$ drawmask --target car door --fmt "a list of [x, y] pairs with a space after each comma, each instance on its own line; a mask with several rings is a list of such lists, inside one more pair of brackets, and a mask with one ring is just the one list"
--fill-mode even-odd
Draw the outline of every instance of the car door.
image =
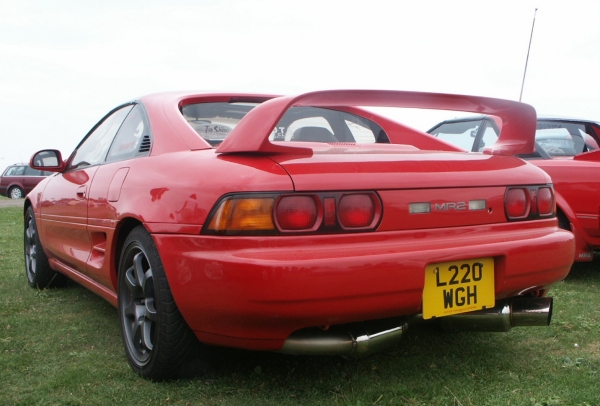
[[108, 150], [119, 128], [132, 106], [126, 105], [113, 111], [97, 124], [78, 146], [69, 159], [65, 171], [50, 178], [40, 198], [41, 228], [40, 232], [50, 258], [57, 260], [65, 265], [86, 274], [86, 264], [90, 255], [92, 243], [87, 231], [89, 190], [93, 179], [98, 169], [105, 161]]
[[92, 249], [87, 265], [87, 272], [90, 277], [99, 283], [109, 288], [113, 286], [108, 258], [111, 258], [115, 228], [119, 218], [118, 203], [121, 199], [121, 189], [129, 172], [133, 159], [149, 155], [151, 148], [151, 134], [145, 111], [141, 105], [136, 105], [129, 113], [123, 122], [108, 152], [105, 163], [99, 166], [89, 191], [88, 218], [88, 231], [92, 244]]

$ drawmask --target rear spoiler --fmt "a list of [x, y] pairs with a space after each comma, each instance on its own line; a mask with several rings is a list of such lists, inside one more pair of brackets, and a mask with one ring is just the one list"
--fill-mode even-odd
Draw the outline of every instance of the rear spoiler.
[[484, 154], [503, 155], [532, 154], [535, 150], [536, 112], [532, 106], [523, 103], [501, 99], [462, 95], [400, 91], [378, 90], [333, 90], [307, 93], [297, 96], [278, 97], [267, 101], [252, 109], [240, 122], [216, 150], [217, 153], [254, 153], [275, 154], [279, 153], [298, 154], [312, 154], [312, 149], [299, 146], [295, 143], [269, 142], [269, 136], [287, 110], [293, 106], [306, 106], [336, 109], [336, 106], [385, 107], [413, 108], [462, 111], [497, 116], [502, 120], [501, 133], [496, 143], [484, 149]]
[[579, 154], [574, 156], [573, 159], [577, 161], [594, 161], [599, 162], [600, 160], [600, 149], [599, 149]]

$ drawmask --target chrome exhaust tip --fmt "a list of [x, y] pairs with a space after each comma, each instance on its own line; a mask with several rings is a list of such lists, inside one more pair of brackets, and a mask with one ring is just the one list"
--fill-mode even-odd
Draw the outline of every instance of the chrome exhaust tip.
[[382, 320], [355, 324], [343, 329], [339, 326], [326, 331], [316, 328], [297, 331], [290, 335], [279, 352], [288, 354], [303, 355], [332, 355], [358, 357], [363, 357], [383, 350], [399, 342], [408, 325], [395, 319]]
[[[335, 355], [340, 356], [363, 357], [383, 350], [399, 342], [409, 324], [425, 322], [430, 320], [423, 320], [421, 315], [414, 315], [410, 319], [402, 318], [385, 319], [345, 325], [335, 326], [327, 330], [316, 328], [310, 328], [297, 331], [290, 335], [279, 352], [288, 354], [303, 355]], [[549, 297], [515, 297], [507, 299], [498, 300], [493, 308], [438, 318], [433, 321], [438, 323], [443, 330], [452, 331], [505, 332], [516, 326], [548, 326], [551, 321], [553, 298]]]
[[443, 329], [447, 331], [467, 331], [490, 332], [504, 332], [509, 331], [512, 327], [525, 326], [549, 326], [552, 315], [553, 297], [514, 297], [497, 301], [495, 307], [472, 312], [439, 318], [438, 321]]

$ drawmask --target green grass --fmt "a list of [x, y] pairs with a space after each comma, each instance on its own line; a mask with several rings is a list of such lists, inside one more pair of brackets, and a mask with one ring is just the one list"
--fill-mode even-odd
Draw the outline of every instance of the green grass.
[[22, 256], [22, 219], [20, 207], [0, 208], [0, 405], [98, 405], [102, 404], [137, 405], [507, 405], [600, 405], [600, 261], [575, 267], [567, 279], [555, 286], [551, 293], [555, 297], [554, 318], [550, 327], [516, 328], [507, 333], [441, 333], [426, 326], [411, 327], [401, 343], [389, 351], [359, 361], [333, 357], [300, 357], [216, 348], [214, 369], [204, 375], [183, 381], [154, 383], [138, 378], [128, 366], [120, 338], [117, 313], [108, 303], [74, 283], [60, 289], [37, 291], [27, 285]]

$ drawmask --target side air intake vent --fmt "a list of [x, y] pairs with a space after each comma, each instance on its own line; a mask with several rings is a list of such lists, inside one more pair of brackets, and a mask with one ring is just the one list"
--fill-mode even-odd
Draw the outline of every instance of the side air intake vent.
[[150, 151], [151, 145], [150, 135], [144, 135], [138, 152], [143, 153], [141, 152], [146, 152]]

